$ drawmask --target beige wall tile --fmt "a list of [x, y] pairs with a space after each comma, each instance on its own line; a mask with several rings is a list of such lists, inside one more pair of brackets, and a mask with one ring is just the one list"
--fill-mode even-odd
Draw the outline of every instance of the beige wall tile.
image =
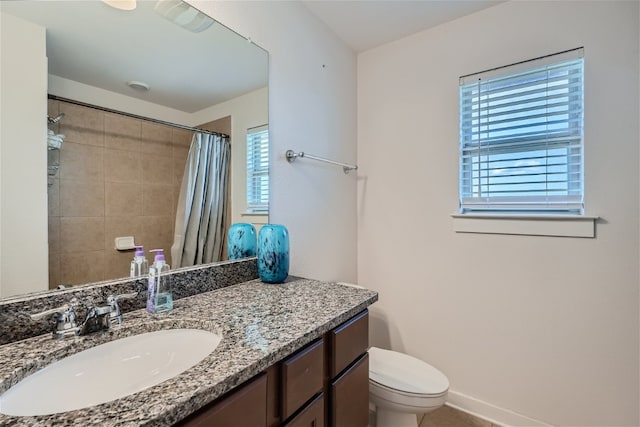
[[172, 184], [177, 186], [181, 185], [182, 180], [184, 175], [186, 162], [186, 157], [173, 157], [173, 179]]
[[48, 242], [48, 246], [49, 254], [56, 254], [60, 252], [60, 217], [56, 217], [50, 216], [48, 219], [48, 235], [49, 237]]
[[143, 201], [143, 209], [142, 214], [145, 216], [171, 216], [175, 214], [175, 206], [173, 198], [174, 190], [174, 186], [170, 185], [154, 184], [144, 184]]
[[58, 178], [54, 178], [52, 185], [48, 187], [48, 216], [60, 216], [60, 182]]
[[[144, 218], [143, 231], [143, 242], [145, 242], [145, 251], [148, 255], [150, 249], [164, 249], [166, 255], [170, 254], [170, 250], [173, 240], [172, 228], [173, 228], [171, 216], [150, 216]], [[150, 255], [148, 258], [150, 262], [154, 259]]]
[[104, 280], [105, 276], [104, 274], [105, 254], [103, 249], [102, 251], [84, 252], [60, 254], [60, 283], [66, 285], [76, 285]]
[[141, 149], [142, 120], [116, 114], [109, 113], [105, 113], [105, 148], [139, 152]]
[[[107, 252], [115, 250], [115, 238], [120, 237], [133, 236], [135, 244], [145, 246], [145, 250], [147, 250], [147, 246], [143, 239], [143, 231], [144, 217], [140, 216], [109, 216], [105, 218], [105, 240], [104, 247]], [[134, 254], [130, 254], [132, 259], [133, 255]]]
[[105, 149], [104, 158], [104, 170], [106, 182], [121, 182], [140, 183], [142, 180], [142, 153], [138, 152], [118, 150]]
[[163, 184], [173, 184], [173, 157], [154, 154], [143, 154], [142, 162], [143, 183]]
[[105, 207], [104, 183], [88, 182], [89, 183], [60, 179], [60, 198], [61, 216], [100, 216], [104, 215]]
[[105, 250], [105, 277], [110, 278], [119, 278], [128, 277], [130, 273], [130, 264], [134, 255], [134, 251], [129, 251], [121, 252], [112, 248], [109, 250]]
[[49, 289], [55, 289], [60, 283], [60, 254], [53, 254], [49, 253]]
[[172, 128], [167, 126], [145, 121], [142, 121], [142, 151], [145, 153], [149, 153], [158, 155], [171, 156], [172, 154], [172, 142], [173, 132]]
[[47, 102], [47, 110], [49, 115], [53, 117], [57, 116], [59, 112], [59, 101], [54, 99], [48, 99]]
[[225, 134], [231, 136], [231, 116], [227, 116], [222, 118], [209, 122], [196, 126], [196, 127], [214, 132], [224, 133]]
[[59, 175], [61, 179], [88, 181], [104, 181], [104, 148], [70, 142], [65, 142], [60, 155], [60, 166]]
[[143, 185], [138, 183], [129, 183], [107, 182], [105, 185], [105, 210], [106, 216], [134, 216], [143, 214]]
[[60, 102], [60, 112], [65, 113], [65, 117], [59, 122], [60, 133], [65, 134], [65, 142], [72, 142], [89, 145], [100, 146], [104, 146], [104, 112], [99, 110], [80, 106], [64, 102]]
[[[170, 248], [173, 241], [176, 205], [192, 132], [66, 103], [52, 101], [50, 114], [57, 113], [54, 108], [63, 108], [66, 115], [64, 119], [67, 133], [61, 159], [67, 171], [56, 179], [49, 190], [50, 240], [52, 284], [77, 284], [127, 275], [133, 252], [119, 252], [114, 249], [114, 237], [134, 236], [136, 244], [144, 245], [150, 263], [153, 257], [147, 251], [156, 248], [163, 248], [170, 264]], [[101, 221], [100, 236], [89, 229], [91, 220], [99, 222], [98, 217]], [[82, 264], [86, 259], [92, 264], [88, 267]], [[86, 253], [94, 254], [95, 258], [87, 258]]]
[[103, 216], [98, 217], [64, 217], [60, 219], [60, 252], [65, 253], [71, 253], [87, 251], [98, 251], [104, 249], [105, 220]]
[[172, 128], [172, 141], [174, 146], [180, 146], [188, 149], [191, 143], [193, 136], [193, 131], [182, 129], [176, 128]]

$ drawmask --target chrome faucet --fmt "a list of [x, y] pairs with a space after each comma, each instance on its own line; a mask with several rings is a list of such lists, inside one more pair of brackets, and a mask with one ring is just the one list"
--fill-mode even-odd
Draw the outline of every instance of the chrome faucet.
[[53, 336], [60, 339], [69, 336], [78, 334], [79, 328], [76, 321], [75, 307], [78, 303], [77, 298], [72, 298], [68, 303], [56, 308], [46, 310], [36, 314], [30, 315], [31, 319], [35, 321], [40, 320], [54, 314], [56, 315], [56, 326], [53, 332]]
[[56, 338], [61, 339], [68, 336], [85, 335], [95, 332], [107, 330], [122, 324], [122, 314], [118, 301], [126, 299], [134, 298], [141, 292], [137, 291], [132, 293], [117, 295], [111, 295], [106, 298], [106, 305], [100, 306], [91, 306], [87, 307], [85, 319], [79, 326], [76, 320], [76, 309], [78, 302], [77, 298], [72, 298], [67, 304], [38, 313], [30, 315], [31, 319], [36, 321], [55, 314], [56, 324], [52, 335]]

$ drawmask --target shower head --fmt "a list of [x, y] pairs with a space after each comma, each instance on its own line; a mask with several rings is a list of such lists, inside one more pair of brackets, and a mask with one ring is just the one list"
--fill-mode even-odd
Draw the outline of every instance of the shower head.
[[48, 125], [49, 124], [54, 124], [61, 120], [65, 115], [64, 113], [60, 113], [57, 117], [53, 118], [49, 116], [47, 116]]

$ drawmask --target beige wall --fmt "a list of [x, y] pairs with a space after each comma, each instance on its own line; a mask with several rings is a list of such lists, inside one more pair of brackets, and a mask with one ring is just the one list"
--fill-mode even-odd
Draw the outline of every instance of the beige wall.
[[1, 104], [0, 143], [0, 235], [0, 297], [47, 289], [47, 242], [41, 237], [46, 235], [47, 225], [46, 211], [47, 199], [46, 84], [47, 64], [44, 28], [0, 12], [0, 77]]
[[356, 161], [356, 59], [354, 53], [334, 34], [299, 2], [264, 2], [260, 1], [216, 2], [189, 0], [192, 4], [269, 51], [269, 93], [270, 169], [271, 199], [269, 221], [286, 225], [290, 233], [291, 257], [290, 273], [325, 280], [355, 281], [356, 277], [356, 174], [345, 175], [340, 168], [308, 161], [301, 161], [295, 164], [286, 163], [285, 153], [287, 149], [294, 149], [349, 163]]
[[55, 116], [60, 112], [65, 114], [55, 131], [66, 135], [60, 153], [60, 169], [49, 191], [49, 250], [50, 288], [62, 284], [77, 284], [127, 276], [133, 252], [115, 250], [114, 237], [134, 236], [136, 245], [144, 245], [147, 259], [152, 260], [150, 249], [163, 248], [170, 264], [170, 248], [173, 241], [176, 205], [192, 132], [64, 102], [49, 100], [49, 114]]
[[[380, 301], [372, 308], [374, 344], [388, 345], [426, 360], [443, 371], [451, 379], [451, 400], [464, 407], [512, 425], [603, 426], [639, 426], [639, 117], [638, 94], [639, 58], [639, 2], [511, 1], [363, 53], [358, 58], [358, 283], [380, 292]], [[595, 239], [540, 237], [453, 233], [451, 214], [457, 210], [458, 168], [458, 76], [581, 46], [585, 48], [585, 213], [600, 216]]]

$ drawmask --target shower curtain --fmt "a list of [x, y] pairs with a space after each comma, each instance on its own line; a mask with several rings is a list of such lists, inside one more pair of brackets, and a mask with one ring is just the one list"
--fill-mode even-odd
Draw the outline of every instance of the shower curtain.
[[227, 137], [202, 133], [195, 133], [192, 139], [179, 196], [176, 216], [174, 242], [171, 249], [172, 263], [175, 268], [217, 261], [221, 260], [225, 235], [225, 216], [227, 204], [227, 192], [230, 150], [230, 144]]

